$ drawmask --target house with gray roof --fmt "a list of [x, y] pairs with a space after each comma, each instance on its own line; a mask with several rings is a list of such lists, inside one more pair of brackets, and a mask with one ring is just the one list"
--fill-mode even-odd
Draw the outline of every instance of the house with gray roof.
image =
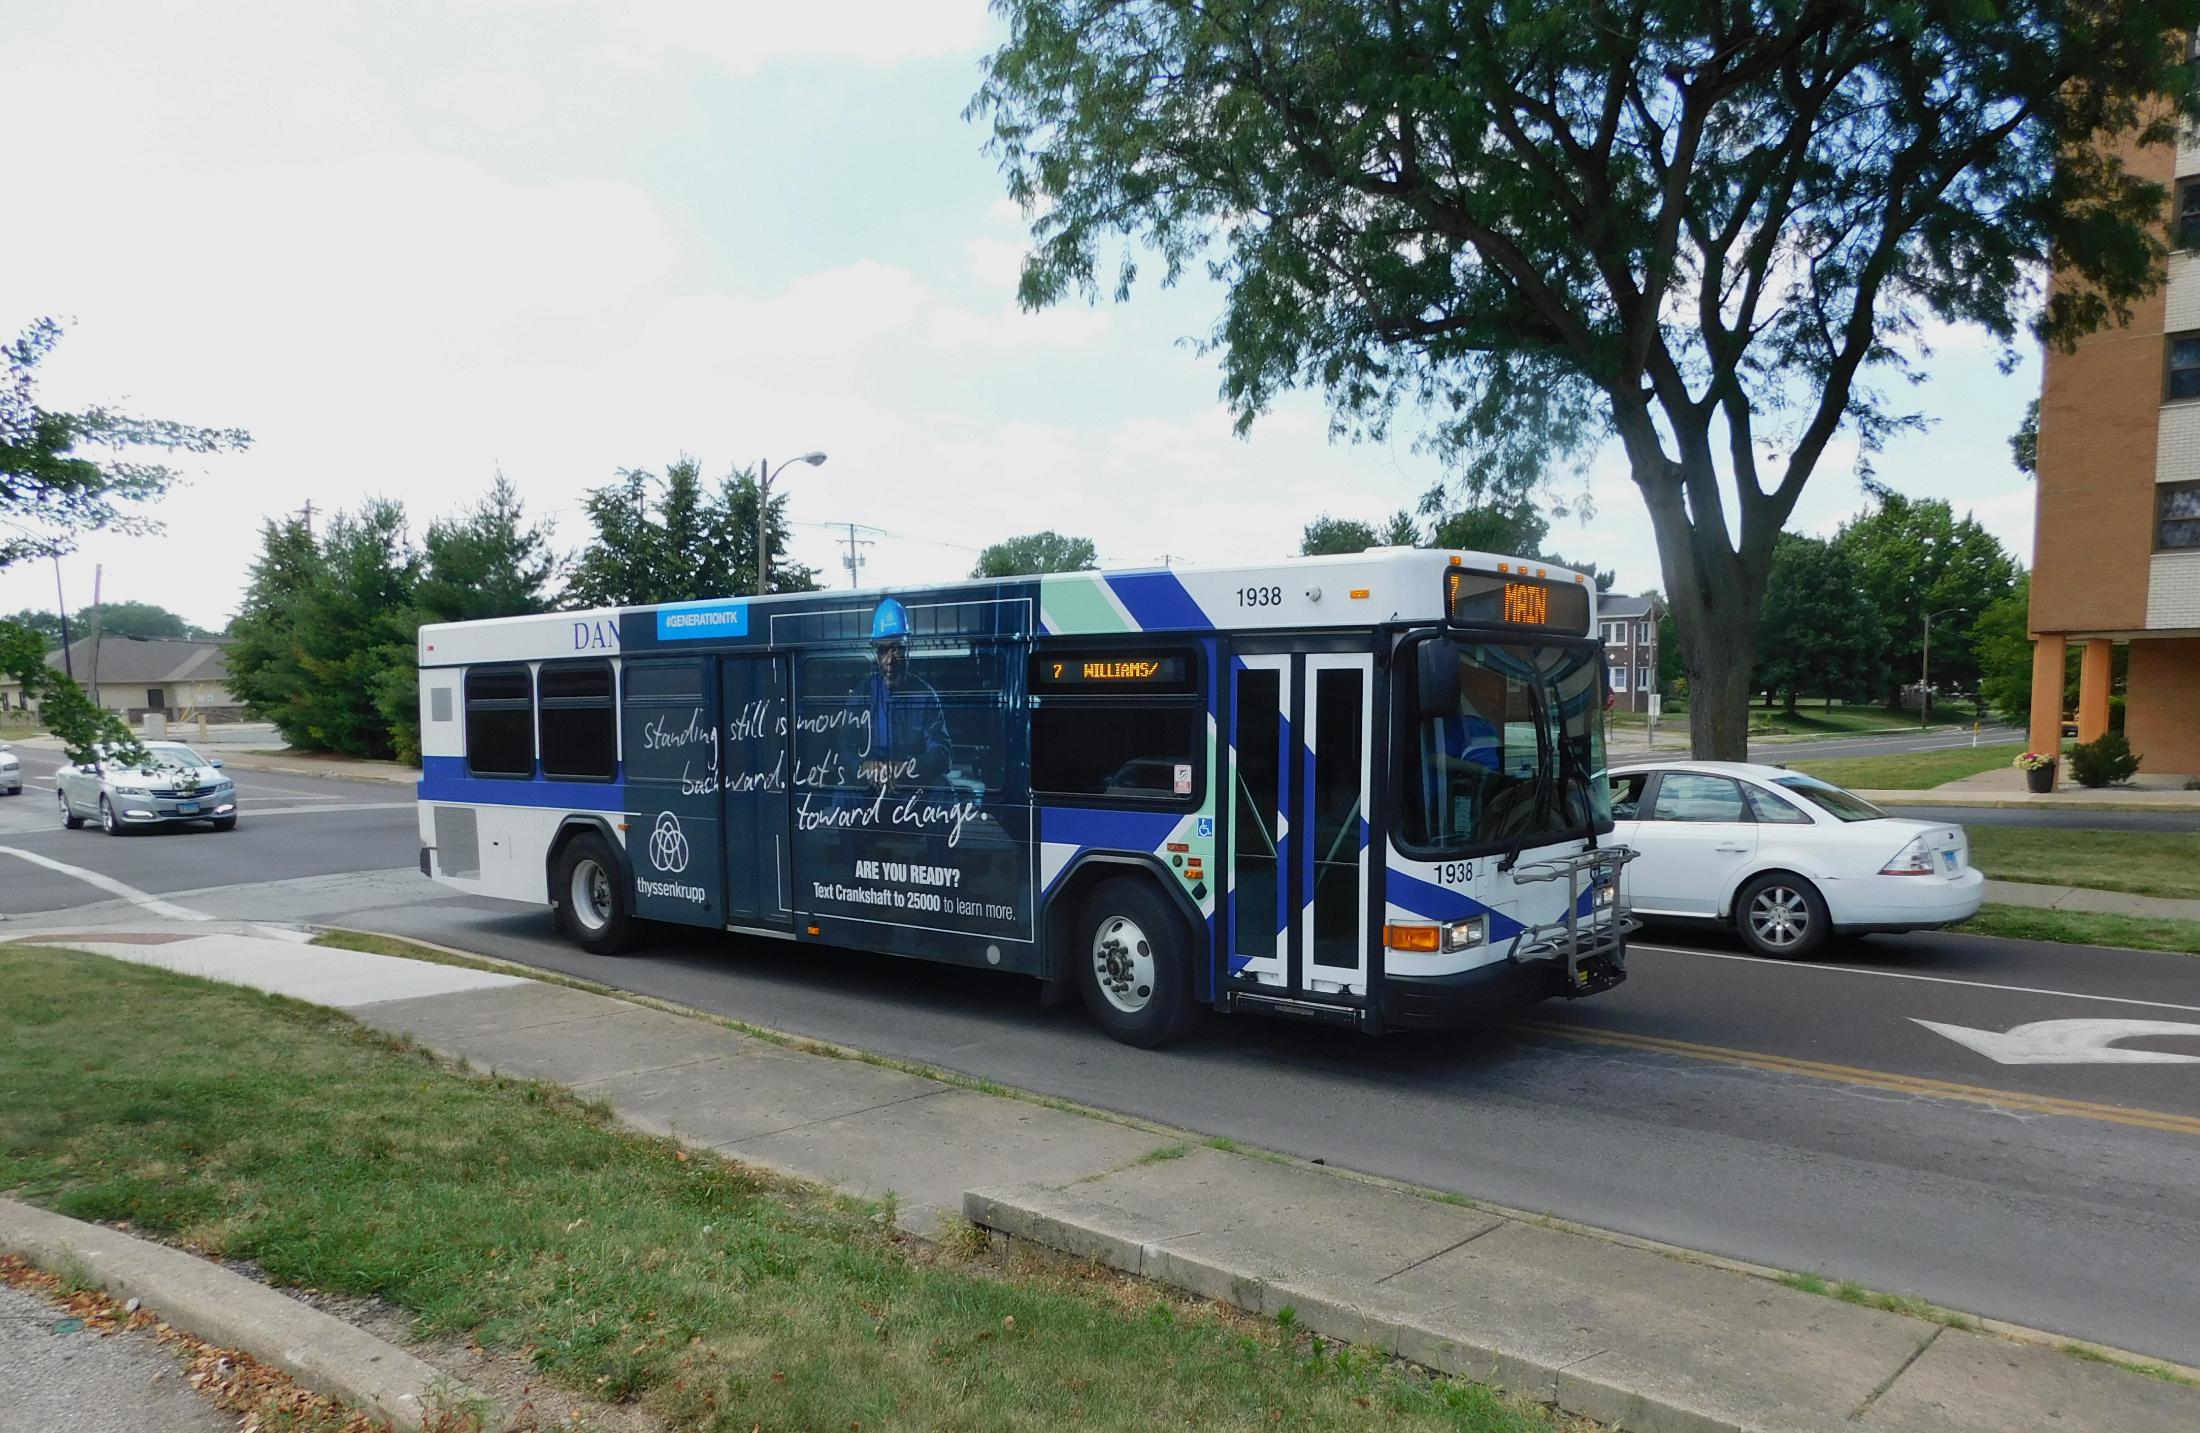
[[[241, 708], [229, 691], [224, 639], [148, 639], [108, 634], [95, 640], [88, 637], [46, 655], [47, 666], [69, 671], [101, 707], [136, 723], [148, 712], [157, 712], [174, 721], [204, 715], [213, 721], [240, 718]], [[19, 681], [0, 675], [0, 703], [17, 710], [27, 706]]]

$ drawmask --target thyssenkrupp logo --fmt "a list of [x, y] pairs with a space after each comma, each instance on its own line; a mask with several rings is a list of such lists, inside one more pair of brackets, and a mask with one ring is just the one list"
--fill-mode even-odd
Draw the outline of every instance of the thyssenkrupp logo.
[[659, 871], [668, 874], [681, 874], [686, 868], [690, 858], [688, 841], [675, 814], [668, 811], [660, 814], [656, 820], [650, 838], [648, 850], [651, 863]]

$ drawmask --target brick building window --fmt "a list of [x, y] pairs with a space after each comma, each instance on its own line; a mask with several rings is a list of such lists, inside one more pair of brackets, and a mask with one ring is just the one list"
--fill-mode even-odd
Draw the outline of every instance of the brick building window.
[[2200, 481], [2158, 485], [2157, 550], [2200, 550]]
[[2174, 247], [2187, 250], [2200, 249], [2200, 179], [2187, 179], [2178, 183], [2178, 206], [2174, 232]]
[[2170, 399], [2200, 398], [2200, 333], [2169, 335], [2168, 367], [2165, 397]]

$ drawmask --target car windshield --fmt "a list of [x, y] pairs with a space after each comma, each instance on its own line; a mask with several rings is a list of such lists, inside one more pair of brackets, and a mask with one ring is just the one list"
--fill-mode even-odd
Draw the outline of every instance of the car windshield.
[[149, 771], [170, 770], [182, 770], [207, 766], [206, 761], [190, 748], [179, 745], [157, 745], [146, 747], [147, 759], [138, 769]]
[[1418, 644], [1415, 660], [1401, 669], [1408, 724], [1400, 758], [1403, 768], [1402, 835], [1412, 845], [1442, 851], [1525, 846], [1611, 826], [1609, 791], [1605, 781], [1599, 652], [1591, 643], [1483, 643], [1442, 635]]
[[1773, 784], [1784, 790], [1792, 792], [1846, 823], [1887, 818], [1887, 813], [1852, 793], [1807, 775], [1793, 774], [1775, 778]]

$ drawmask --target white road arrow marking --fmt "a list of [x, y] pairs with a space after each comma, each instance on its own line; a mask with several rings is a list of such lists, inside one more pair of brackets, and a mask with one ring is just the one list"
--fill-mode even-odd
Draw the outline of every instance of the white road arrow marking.
[[2147, 1064], [2200, 1063], [2200, 1054], [2115, 1047], [2116, 1040], [2145, 1036], [2200, 1036], [2200, 1024], [2128, 1019], [2065, 1019], [2030, 1022], [2001, 1033], [1913, 1018], [1915, 1022], [2002, 1064]]

